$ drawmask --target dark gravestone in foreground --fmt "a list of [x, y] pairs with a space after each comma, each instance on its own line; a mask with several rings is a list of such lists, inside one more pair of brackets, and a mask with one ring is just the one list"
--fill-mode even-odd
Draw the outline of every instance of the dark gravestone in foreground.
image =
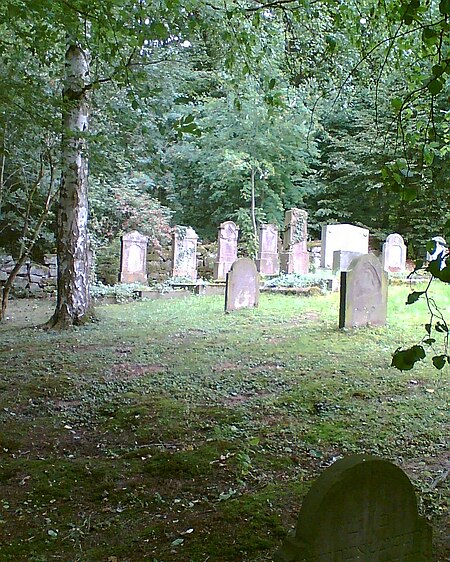
[[431, 562], [431, 528], [424, 520], [418, 517], [416, 499], [413, 487], [408, 478], [402, 470], [391, 463], [371, 456], [354, 455], [338, 461], [330, 467], [318, 478], [305, 498], [298, 519], [295, 536], [287, 539], [275, 559], [279, 562]]
[[347, 271], [341, 271], [340, 295], [339, 328], [348, 328], [371, 325], [382, 325], [386, 324], [387, 306], [387, 292], [388, 280], [387, 273], [383, 270], [380, 260], [372, 254], [366, 254], [353, 259]]
[[240, 258], [234, 262], [230, 270], [227, 274], [226, 280], [225, 301], [225, 313], [242, 308], [258, 307], [259, 301], [259, 276], [255, 262], [248, 258]]

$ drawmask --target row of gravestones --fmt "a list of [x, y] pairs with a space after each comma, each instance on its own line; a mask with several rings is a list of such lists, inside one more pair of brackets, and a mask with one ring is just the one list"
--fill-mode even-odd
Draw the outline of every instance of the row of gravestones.
[[[340, 288], [339, 328], [349, 328], [373, 325], [382, 325], [386, 324], [387, 309], [388, 273], [384, 271], [380, 261], [374, 254], [363, 254], [355, 257], [345, 271], [341, 271]], [[243, 308], [249, 308], [259, 306], [260, 280], [255, 262], [248, 258], [240, 258], [233, 263], [226, 279], [225, 298], [225, 311], [229, 312]]]
[[[286, 212], [281, 252], [279, 252], [279, 239], [277, 226], [272, 224], [261, 224], [259, 231], [259, 252], [256, 264], [259, 272], [266, 275], [277, 275], [281, 271], [288, 273], [306, 274], [309, 269], [309, 254], [307, 248], [307, 212], [299, 209], [292, 209]], [[351, 261], [356, 257], [369, 252], [369, 230], [349, 224], [324, 225], [322, 231], [320, 264], [322, 268], [331, 269], [335, 272], [346, 271]], [[174, 229], [172, 249], [172, 277], [188, 278], [194, 281], [197, 279], [197, 247], [198, 237], [193, 228], [178, 226]], [[121, 268], [119, 281], [126, 282], [147, 282], [146, 259], [148, 238], [135, 231], [122, 236]], [[237, 258], [237, 248], [239, 228], [233, 221], [226, 221], [219, 226], [217, 259], [214, 264], [213, 276], [215, 280], [223, 281]], [[406, 267], [406, 248], [402, 236], [394, 233], [388, 236], [383, 246], [382, 258], [384, 270], [389, 272], [404, 271]], [[432, 260], [446, 242], [442, 237], [436, 237], [436, 252], [427, 258]]]

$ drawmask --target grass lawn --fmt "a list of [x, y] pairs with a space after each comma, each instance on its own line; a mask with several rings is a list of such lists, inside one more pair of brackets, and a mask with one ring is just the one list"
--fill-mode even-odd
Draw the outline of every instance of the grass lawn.
[[[356, 452], [371, 453], [393, 461], [406, 472], [416, 487], [421, 512], [434, 525], [435, 562], [447, 561], [445, 543], [447, 450], [449, 366], [438, 372], [428, 359], [407, 373], [390, 368], [391, 354], [399, 345], [417, 343], [427, 320], [425, 302], [404, 306], [409, 287], [390, 286], [387, 327], [338, 331], [338, 295], [303, 297], [262, 294], [259, 308], [224, 315], [222, 297], [190, 297], [180, 300], [162, 300], [97, 307], [100, 322], [65, 333], [47, 332], [35, 326], [49, 317], [53, 305], [48, 301], [11, 301], [9, 321], [0, 327], [0, 561], [104, 561], [198, 562], [269, 561], [294, 526], [302, 500], [314, 479], [337, 457]], [[450, 290], [437, 282], [433, 290], [450, 317]]]

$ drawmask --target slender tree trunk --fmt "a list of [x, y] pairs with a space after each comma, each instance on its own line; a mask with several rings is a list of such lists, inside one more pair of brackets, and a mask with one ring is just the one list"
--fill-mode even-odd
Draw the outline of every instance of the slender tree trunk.
[[251, 218], [253, 231], [254, 241], [254, 259], [258, 258], [257, 257], [258, 235], [257, 231], [256, 216], [256, 206], [255, 183], [255, 179], [256, 173], [254, 167], [251, 170]]
[[66, 53], [66, 77], [63, 95], [64, 100], [63, 107], [62, 170], [59, 205], [57, 220], [57, 247], [58, 265], [57, 302], [55, 312], [46, 326], [61, 329], [81, 324], [92, 318], [89, 287], [88, 232], [87, 228], [88, 210], [88, 167], [86, 134], [88, 129], [89, 107], [88, 86], [89, 76], [89, 54], [78, 45], [70, 45]]

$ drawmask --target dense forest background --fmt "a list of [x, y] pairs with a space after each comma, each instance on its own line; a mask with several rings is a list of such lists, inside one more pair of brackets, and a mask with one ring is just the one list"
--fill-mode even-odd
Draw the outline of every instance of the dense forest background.
[[285, 210], [295, 206], [308, 210], [310, 238], [319, 238], [322, 223], [345, 222], [370, 228], [374, 248], [391, 232], [400, 232], [407, 242], [410, 258], [423, 253], [426, 240], [442, 234], [450, 206], [449, 125], [449, 1], [279, 1], [271, 2], [247, 1], [203, 2], [172, 0], [149, 2], [108, 1], [104, 2], [7, 0], [0, 9], [0, 227], [2, 251], [16, 256], [25, 248], [36, 259], [56, 249], [56, 211], [62, 164], [64, 69], [67, 43], [83, 44], [89, 58], [91, 80], [89, 84], [90, 125], [84, 136], [89, 148], [89, 228], [91, 243], [98, 256], [115, 246], [122, 232], [136, 228], [148, 235], [156, 249], [169, 241], [171, 224], [191, 225], [204, 240], [215, 240], [219, 222], [230, 219], [239, 223], [244, 243], [252, 238], [251, 202], [254, 197], [256, 220], [282, 224]]

